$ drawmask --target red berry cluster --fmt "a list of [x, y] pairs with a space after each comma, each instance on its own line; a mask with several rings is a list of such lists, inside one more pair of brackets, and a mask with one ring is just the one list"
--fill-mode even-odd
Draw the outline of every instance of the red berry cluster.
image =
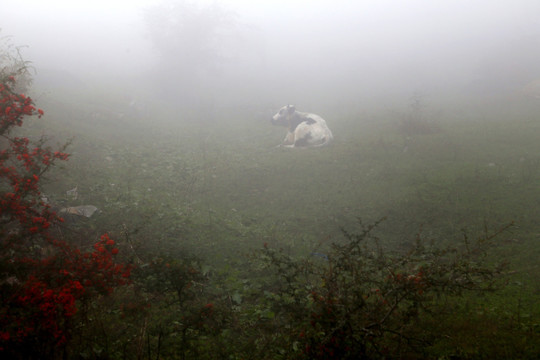
[[[115, 261], [119, 250], [114, 241], [105, 233], [95, 244], [92, 251], [84, 251], [52, 236], [49, 230], [51, 226], [62, 221], [41, 198], [39, 187], [40, 176], [56, 161], [66, 161], [70, 154], [32, 145], [28, 138], [10, 136], [12, 128], [22, 126], [24, 117], [36, 115], [41, 118], [44, 113], [35, 107], [31, 99], [23, 94], [16, 94], [11, 90], [15, 80], [13, 76], [0, 78], [0, 267], [2, 271], [0, 278], [0, 354], [16, 346], [23, 347], [34, 340], [47, 341], [55, 346], [68, 342], [70, 320], [77, 312], [79, 302], [90, 301], [92, 297], [109, 294], [117, 287], [128, 283], [132, 266]], [[38, 244], [41, 249], [48, 249], [49, 256], [34, 250]]]

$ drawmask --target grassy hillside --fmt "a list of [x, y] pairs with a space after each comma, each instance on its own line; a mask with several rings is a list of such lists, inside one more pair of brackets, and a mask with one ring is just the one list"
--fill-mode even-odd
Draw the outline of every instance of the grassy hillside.
[[[359, 230], [359, 218], [364, 224], [387, 218], [374, 232], [386, 249], [401, 251], [413, 245], [418, 235], [441, 245], [451, 244], [465, 237], [475, 239], [513, 222], [514, 226], [498, 236], [491, 254], [493, 262], [503, 260], [509, 262], [507, 278], [508, 287], [499, 295], [479, 301], [511, 317], [537, 324], [540, 313], [540, 270], [537, 259], [540, 255], [538, 216], [540, 207], [540, 104], [521, 99], [480, 99], [459, 103], [431, 104], [421, 113], [407, 106], [390, 110], [388, 104], [374, 105], [363, 111], [324, 109], [313, 110], [325, 117], [335, 136], [335, 142], [325, 149], [277, 149], [285, 129], [272, 127], [266, 117], [250, 108], [186, 110], [149, 102], [144, 111], [130, 112], [119, 97], [79, 94], [47, 97], [38, 103], [46, 112], [45, 122], [35, 120], [29, 130], [33, 135], [53, 134], [52, 143], [72, 137], [71, 158], [64, 168], [51, 172], [44, 191], [57, 207], [94, 204], [102, 211], [90, 219], [73, 217], [68, 219], [69, 231], [88, 231], [96, 237], [106, 230], [117, 238], [131, 241], [137, 254], [151, 253], [173, 255], [189, 253], [200, 257], [212, 272], [242, 273], [247, 268], [247, 254], [266, 243], [294, 255], [306, 256], [313, 252], [325, 253], [330, 243], [342, 239], [342, 230]], [[79, 195], [77, 199], [68, 198], [64, 192], [77, 186]]]

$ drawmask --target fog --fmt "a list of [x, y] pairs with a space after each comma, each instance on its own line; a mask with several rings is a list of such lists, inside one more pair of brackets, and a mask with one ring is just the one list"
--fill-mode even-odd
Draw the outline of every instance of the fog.
[[23, 57], [32, 62], [37, 71], [37, 80], [53, 70], [87, 83], [113, 84], [127, 93], [142, 90], [160, 97], [165, 96], [185, 104], [280, 106], [286, 103], [298, 103], [307, 108], [322, 104], [326, 106], [361, 105], [376, 100], [406, 98], [417, 92], [435, 97], [510, 94], [515, 93], [540, 76], [540, 2], [532, 0], [510, 1], [297, 1], [247, 1], [237, 0], [181, 2], [175, 8], [171, 3], [146, 0], [131, 1], [38, 1], [4, 0], [0, 16], [1, 36], [11, 36], [14, 44], [27, 46], [22, 49]]
[[[0, 213], [1, 273], [2, 315], [7, 314], [0, 347], [14, 352], [30, 344], [50, 357], [79, 358], [216, 358], [311, 358], [310, 348], [321, 357], [348, 356], [350, 346], [362, 357], [421, 358], [479, 357], [534, 358], [538, 349], [540, 305], [539, 237], [540, 173], [540, 0], [0, 0], [0, 72], [3, 90], [30, 95], [41, 116], [27, 117], [27, 99], [22, 106], [12, 95], [0, 108]], [[10, 61], [20, 64], [15, 48], [4, 45], [13, 43], [30, 66], [33, 85], [25, 72], [8, 81]], [[120, 272], [118, 261], [134, 265], [132, 283]], [[131, 284], [123, 291], [111, 292], [118, 284]], [[24, 126], [15, 127], [23, 110]], [[83, 309], [75, 316], [75, 303]], [[47, 332], [50, 342], [40, 341]]]

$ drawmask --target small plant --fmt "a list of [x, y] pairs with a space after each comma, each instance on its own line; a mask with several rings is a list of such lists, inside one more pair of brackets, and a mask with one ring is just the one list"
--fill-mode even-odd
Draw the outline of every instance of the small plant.
[[30, 62], [23, 59], [21, 52], [21, 47], [15, 46], [11, 41], [11, 37], [7, 36], [0, 36], [0, 72], [3, 74], [10, 74], [17, 77], [17, 82], [12, 84], [11, 85], [13, 90], [17, 93], [26, 93], [32, 85], [33, 80], [31, 72], [32, 67], [30, 66]]

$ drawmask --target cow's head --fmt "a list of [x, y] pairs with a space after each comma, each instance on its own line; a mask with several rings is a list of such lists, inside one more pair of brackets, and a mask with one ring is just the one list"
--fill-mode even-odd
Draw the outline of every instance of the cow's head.
[[292, 115], [294, 114], [296, 110], [294, 105], [287, 105], [283, 107], [272, 117], [271, 121], [273, 125], [288, 126], [290, 126], [291, 120]]

